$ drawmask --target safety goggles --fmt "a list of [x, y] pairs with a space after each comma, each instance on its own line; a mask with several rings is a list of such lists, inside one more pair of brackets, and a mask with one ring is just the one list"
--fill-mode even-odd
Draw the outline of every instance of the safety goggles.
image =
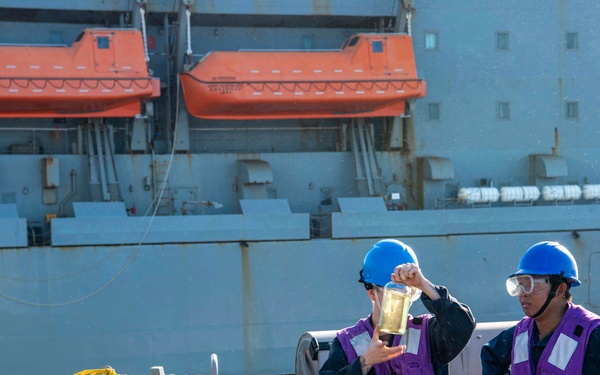
[[508, 293], [512, 296], [518, 296], [522, 293], [527, 294], [532, 294], [535, 288], [535, 284], [542, 283], [549, 283], [549, 277], [535, 278], [530, 275], [518, 275], [510, 277], [506, 280], [506, 286]]

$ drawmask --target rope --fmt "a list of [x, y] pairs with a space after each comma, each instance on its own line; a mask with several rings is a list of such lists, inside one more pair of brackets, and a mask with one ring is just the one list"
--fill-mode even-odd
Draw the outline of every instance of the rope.
[[124, 89], [129, 89], [135, 86], [140, 89], [146, 89], [150, 87], [152, 83], [152, 78], [100, 78], [96, 79], [92, 78], [30, 78], [20, 77], [4, 78], [0, 77], [0, 88], [9, 89], [12, 85], [22, 89], [26, 89], [32, 87], [38, 89], [44, 89], [49, 86], [56, 89], [62, 89], [67, 86], [73, 89], [78, 89], [85, 88], [94, 90], [101, 86], [106, 89], [113, 89], [118, 86]]
[[[108, 281], [97, 289], [86, 295], [80, 298], [61, 303], [36, 303], [20, 299], [4, 294], [0, 293], [0, 297], [25, 305], [40, 307], [62, 307], [79, 303], [88, 299], [101, 292], [119, 278], [136, 256], [145, 240], [149, 232], [158, 211], [158, 203], [162, 199], [170, 173], [175, 151], [175, 146], [177, 138], [179, 115], [179, 110], [176, 115], [173, 141], [173, 145], [169, 159], [167, 170], [165, 174], [165, 178], [160, 188], [160, 193], [153, 201], [148, 209], [144, 214], [145, 218], [154, 204], [154, 209], [151, 217], [142, 237], [136, 246], [134, 250], [125, 263]], [[96, 370], [86, 370], [79, 372], [73, 375], [119, 375], [111, 368]], [[177, 93], [176, 102], [178, 107], [180, 102], [180, 82], [178, 79], [177, 86]], [[116, 250], [104, 259], [100, 261], [100, 263], [114, 254]], [[124, 247], [121, 244], [119, 248]]]
[[192, 54], [191, 41], [191, 12], [189, 8], [189, 6], [186, 10], [186, 19], [187, 23], [186, 27], [187, 41], [187, 48], [186, 53], [188, 57], [188, 63], [192, 64], [191, 63]]
[[145, 57], [146, 62], [149, 62], [149, 57], [147, 45], [146, 27], [145, 18], [145, 10], [143, 6], [140, 7], [141, 22], [143, 41]]
[[325, 91], [329, 88], [334, 91], [342, 91], [343, 88], [353, 91], [360, 88], [366, 91], [377, 90], [386, 90], [392, 87], [397, 90], [405, 88], [416, 89], [421, 85], [422, 80], [418, 79], [404, 80], [383, 80], [361, 81], [336, 81], [304, 82], [276, 81], [269, 82], [245, 81], [219, 82], [205, 81], [199, 80], [190, 75], [194, 79], [200, 83], [210, 85], [233, 85], [237, 87], [245, 84], [255, 91], [260, 92], [269, 91], [274, 92], [285, 91], [290, 92], [301, 91], [306, 93], [314, 89], [318, 91]]

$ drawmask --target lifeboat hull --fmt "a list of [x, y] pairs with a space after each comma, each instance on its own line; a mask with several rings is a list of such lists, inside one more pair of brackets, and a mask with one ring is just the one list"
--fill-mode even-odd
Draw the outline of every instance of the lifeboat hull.
[[190, 114], [196, 117], [210, 119], [234, 119], [238, 120], [255, 119], [373, 117], [400, 115], [404, 113], [406, 100], [424, 97], [426, 93], [426, 82], [417, 78], [411, 39], [407, 34], [359, 34], [349, 40], [340, 51], [267, 51], [211, 52], [189, 72], [180, 74], [186, 105]]
[[71, 47], [37, 46], [0, 46], [0, 118], [39, 118], [68, 117], [72, 118], [105, 117], [133, 117], [141, 113], [141, 101], [157, 97], [160, 93], [160, 82], [148, 75], [141, 35], [137, 30], [121, 29], [85, 29]]

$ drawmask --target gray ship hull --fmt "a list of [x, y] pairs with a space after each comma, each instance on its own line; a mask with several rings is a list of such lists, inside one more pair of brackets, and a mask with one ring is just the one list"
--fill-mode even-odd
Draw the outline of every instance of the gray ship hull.
[[[596, 2], [501, 1], [360, 1], [153, 1], [68, 2], [29, 0], [20, 2], [0, 1], [0, 46], [70, 45], [85, 28], [144, 29], [149, 73], [161, 81], [160, 97], [144, 103], [139, 117], [129, 118], [0, 118], [0, 354], [3, 373], [14, 375], [45, 373], [63, 375], [110, 364], [119, 374], [144, 374], [155, 364], [174, 374], [208, 374], [211, 354], [218, 354], [220, 374], [293, 374], [297, 342], [306, 331], [335, 330], [352, 324], [369, 313], [371, 306], [357, 277], [364, 255], [377, 240], [389, 237], [401, 239], [415, 249], [425, 276], [471, 307], [478, 322], [513, 321], [524, 316], [517, 302], [506, 293], [504, 282], [528, 247], [542, 240], [556, 240], [571, 250], [578, 263], [581, 286], [573, 289], [574, 302], [600, 313], [600, 146], [597, 60], [600, 53], [599, 6]], [[398, 117], [219, 121], [188, 116], [177, 82], [180, 74], [211, 51], [262, 50], [337, 50], [352, 34], [396, 32], [411, 33], [418, 76], [427, 82], [427, 97], [406, 102], [406, 112]], [[0, 61], [0, 95], [22, 81], [5, 79], [14, 66]], [[426, 312], [418, 301], [410, 308], [413, 315]], [[31, 69], [45, 62], [43, 58], [31, 62]]]

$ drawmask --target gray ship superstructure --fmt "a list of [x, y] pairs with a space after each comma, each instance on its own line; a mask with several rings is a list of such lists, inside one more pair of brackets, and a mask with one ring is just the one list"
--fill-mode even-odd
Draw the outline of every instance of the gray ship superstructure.
[[[160, 95], [142, 98], [139, 115], [126, 117], [66, 116], [34, 118], [27, 106], [21, 116], [0, 118], [0, 342], [3, 374], [20, 375], [40, 373], [68, 374], [109, 364], [120, 373], [139, 374], [158, 364], [174, 375], [208, 373], [211, 353], [218, 354], [220, 374], [293, 374], [296, 345], [305, 331], [335, 330], [354, 323], [371, 309], [357, 276], [365, 253], [379, 238], [398, 238], [415, 248], [423, 271], [433, 283], [447, 286], [453, 295], [470, 306], [478, 322], [514, 321], [523, 317], [520, 307], [506, 292], [504, 282], [530, 244], [553, 239], [568, 247], [577, 259], [582, 286], [573, 289], [574, 301], [597, 313], [600, 305], [600, 204], [600, 144], [597, 58], [600, 53], [599, 4], [593, 1], [504, 1], [290, 0], [268, 1], [206, 0], [78, 1], [0, 0], [0, 46], [71, 46], [84, 29], [135, 30], [142, 34], [149, 76], [160, 80]], [[405, 113], [390, 117], [293, 118], [262, 120], [208, 120], [189, 115], [178, 79], [211, 51], [339, 50], [345, 41], [359, 33], [403, 33], [412, 37], [417, 76], [428, 84], [426, 97], [407, 100]], [[12, 65], [1, 61], [0, 90], [15, 90], [22, 77], [7, 79]], [[425, 312], [417, 302], [410, 313]]]

